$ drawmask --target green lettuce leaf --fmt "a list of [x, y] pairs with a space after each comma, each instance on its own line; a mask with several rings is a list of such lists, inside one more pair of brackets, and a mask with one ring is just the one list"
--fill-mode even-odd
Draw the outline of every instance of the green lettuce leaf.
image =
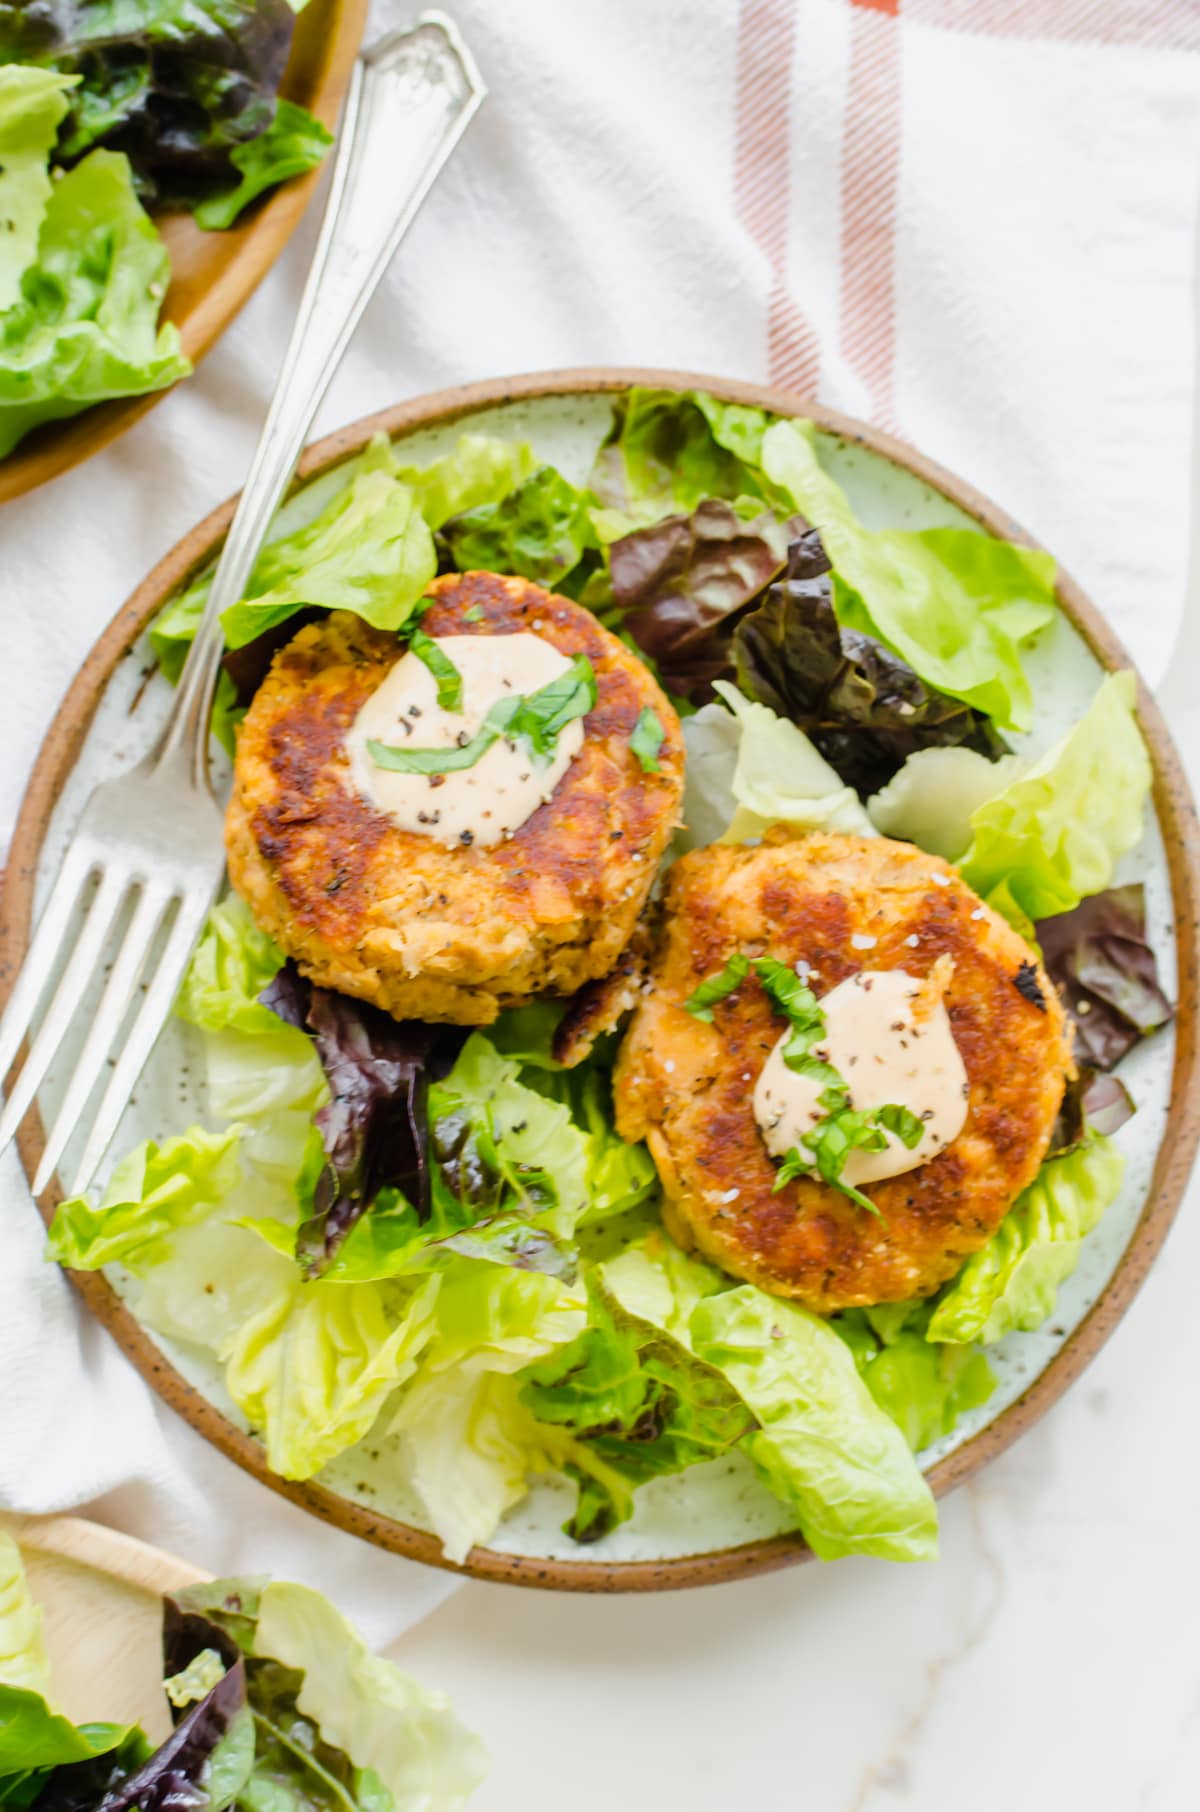
[[229, 648], [238, 649], [307, 607], [350, 610], [378, 629], [395, 630], [407, 621], [438, 568], [431, 533], [410, 488], [380, 469], [359, 472], [345, 490], [336, 494], [317, 518], [288, 537], [271, 543], [261, 558], [248, 597], [223, 612], [222, 623]]
[[291, 1285], [261, 1307], [237, 1333], [227, 1357], [226, 1384], [236, 1404], [263, 1439], [270, 1468], [284, 1478], [306, 1479], [369, 1432], [389, 1396], [415, 1372], [419, 1354], [434, 1334], [438, 1277], [425, 1278], [409, 1291], [396, 1284], [302, 1285], [297, 1269]]
[[449, 1559], [461, 1563], [474, 1545], [489, 1540], [506, 1510], [525, 1496], [527, 1475], [557, 1463], [561, 1446], [521, 1402], [514, 1373], [578, 1337], [584, 1322], [582, 1293], [547, 1275], [463, 1262], [444, 1278], [437, 1306], [438, 1328], [419, 1373], [401, 1396], [391, 1428], [402, 1437], [407, 1474]]
[[320, 165], [334, 137], [308, 110], [282, 98], [277, 103], [274, 117], [265, 131], [232, 149], [229, 159], [240, 177], [236, 184], [203, 200], [194, 210], [194, 218], [203, 229], [214, 230], [228, 229], [252, 201], [270, 188]]
[[[470, 1256], [555, 1272], [574, 1270], [559, 1243], [569, 1239], [589, 1203], [590, 1137], [573, 1123], [569, 1107], [522, 1083], [517, 1063], [500, 1055], [483, 1033], [473, 1033], [444, 1081], [430, 1084], [427, 1108], [433, 1157], [430, 1214], [422, 1220], [414, 1206], [395, 1190], [385, 1190], [353, 1227], [324, 1274], [328, 1281], [390, 1277], [444, 1264], [457, 1249]], [[548, 1244], [517, 1237], [522, 1229], [550, 1236]], [[456, 1238], [471, 1229], [477, 1235], [465, 1248]]]
[[715, 689], [728, 706], [708, 705], [684, 722], [688, 760], [684, 798], [685, 848], [698, 847], [711, 842], [739, 843], [759, 837], [772, 823], [781, 823], [798, 832], [821, 828], [867, 836], [877, 834], [854, 790], [845, 784], [799, 728], [763, 705], [751, 702], [729, 683], [718, 680]]
[[941, 747], [919, 750], [909, 756], [891, 781], [867, 801], [867, 812], [875, 829], [885, 836], [910, 842], [953, 863], [959, 861], [972, 841], [972, 814], [1027, 770], [1028, 763], [1013, 754], [992, 762], [971, 748]]
[[451, 518], [496, 504], [514, 492], [535, 471], [536, 461], [531, 445], [473, 432], [460, 436], [452, 453], [421, 467], [396, 467], [396, 475], [413, 490], [422, 514], [431, 529], [440, 528]]
[[41, 223], [36, 261], [24, 271], [19, 299], [0, 316], [0, 458], [38, 424], [71, 416], [99, 401], [160, 390], [190, 373], [175, 325], [156, 326], [171, 269], [166, 248], [134, 195], [127, 159], [112, 152], [95, 152], [54, 184]]
[[[175, 1008], [181, 1018], [202, 1030], [277, 1035], [282, 1023], [276, 1014], [259, 1002], [259, 997], [284, 963], [283, 953], [268, 935], [257, 927], [247, 906], [237, 895], [230, 894], [212, 908], [190, 962]], [[296, 1039], [297, 1051], [308, 1044], [301, 1034]]]
[[910, 1448], [917, 1453], [952, 1432], [961, 1415], [989, 1400], [997, 1381], [985, 1356], [975, 1346], [932, 1345], [925, 1335], [931, 1313], [927, 1304], [900, 1305], [904, 1317], [893, 1324], [877, 1310], [849, 1310], [833, 1318], [830, 1324], [846, 1342], [873, 1398], [902, 1431]]
[[180, 1229], [200, 1219], [229, 1192], [240, 1174], [238, 1151], [242, 1128], [235, 1125], [216, 1135], [196, 1126], [160, 1145], [146, 1140], [116, 1166], [99, 1206], [94, 1209], [84, 1197], [69, 1198], [57, 1208], [48, 1239], [47, 1256], [70, 1269], [95, 1270], [116, 1261], [135, 1272], [143, 1272], [166, 1254], [171, 1238]]
[[755, 1419], [725, 1376], [659, 1327], [628, 1310], [609, 1284], [603, 1267], [588, 1276], [589, 1326], [571, 1345], [526, 1372], [522, 1400], [538, 1419], [569, 1434], [574, 1444], [563, 1468], [578, 1484], [578, 1503], [564, 1531], [581, 1543], [599, 1540], [632, 1515], [634, 1490], [651, 1478], [671, 1474], [726, 1453], [755, 1427]]
[[835, 596], [839, 622], [883, 640], [926, 682], [994, 718], [1001, 728], [1028, 729], [1034, 702], [1020, 658], [1020, 645], [1054, 618], [1055, 563], [1048, 554], [996, 540], [972, 530], [948, 529], [868, 531], [858, 522], [843, 491], [819, 463], [814, 424], [788, 420], [769, 427], [761, 443], [764, 475], [819, 529], [836, 574]]
[[597, 546], [589, 512], [595, 500], [548, 466], [535, 471], [501, 499], [475, 507], [446, 521], [442, 533], [457, 570], [485, 570], [518, 575], [549, 587], [557, 586], [578, 566], [586, 551]]
[[0, 65], [0, 219], [5, 225], [0, 247], [0, 312], [19, 300], [23, 273], [36, 257], [39, 234], [51, 193], [49, 162], [59, 125], [68, 108], [67, 94], [75, 79], [53, 71], [11, 63]]
[[699, 392], [682, 393], [634, 387], [615, 402], [612, 427], [597, 456], [589, 484], [604, 508], [596, 523], [605, 542], [674, 512], [690, 512], [705, 498], [763, 498], [769, 491], [760, 471], [764, 430], [769, 419], [762, 411], [722, 403]]
[[42, 1634], [41, 1615], [28, 1590], [20, 1550], [10, 1535], [0, 1530], [0, 1684], [45, 1694], [49, 1684], [49, 1665]]
[[[482, 1744], [456, 1720], [446, 1695], [422, 1688], [392, 1663], [371, 1653], [359, 1635], [322, 1594], [300, 1585], [271, 1581], [262, 1591], [254, 1640], [255, 1653], [271, 1657], [304, 1677], [296, 1701], [301, 1712], [316, 1724], [325, 1742], [343, 1750], [357, 1767], [375, 1777], [394, 1812], [459, 1812], [486, 1772], [487, 1756]], [[362, 1795], [363, 1812], [385, 1812]], [[254, 1812], [271, 1812], [265, 1804]]]
[[101, 1755], [107, 1757], [127, 1744], [137, 1759], [143, 1759], [149, 1748], [139, 1734], [119, 1725], [98, 1723], [77, 1727], [64, 1717], [53, 1713], [38, 1692], [0, 1683], [0, 1804], [24, 1807], [34, 1802], [48, 1772], [62, 1766], [90, 1762]]
[[746, 1285], [702, 1298], [690, 1313], [690, 1338], [695, 1352], [723, 1375], [760, 1424], [743, 1444], [764, 1482], [794, 1513], [813, 1552], [824, 1560], [856, 1552], [904, 1561], [933, 1559], [937, 1551], [937, 1517], [933, 1498], [895, 1422], [879, 1408], [859, 1374], [850, 1351], [827, 1321]]
[[960, 866], [969, 885], [1011, 916], [1041, 919], [1072, 910], [1084, 896], [1103, 891], [1111, 883], [1116, 860], [1139, 841], [1152, 780], [1151, 763], [1135, 717], [1136, 680], [1131, 670], [1107, 676], [1087, 712], [1055, 746], [972, 814], [973, 840]]
[[1034, 1331], [1053, 1314], [1059, 1287], [1076, 1269], [1084, 1239], [1098, 1224], [1119, 1193], [1124, 1167], [1123, 1157], [1111, 1139], [1090, 1132], [1074, 1150], [1046, 1161], [1033, 1184], [1025, 1190], [986, 1246], [972, 1256], [938, 1302], [928, 1328], [929, 1341], [995, 1343], [1013, 1330]]

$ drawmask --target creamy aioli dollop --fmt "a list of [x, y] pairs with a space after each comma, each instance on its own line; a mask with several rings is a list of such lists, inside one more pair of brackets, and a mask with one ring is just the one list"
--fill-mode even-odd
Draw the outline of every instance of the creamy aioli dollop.
[[452, 712], [438, 703], [436, 679], [427, 664], [411, 651], [402, 657], [360, 710], [345, 742], [356, 789], [403, 830], [424, 835], [443, 845], [492, 847], [517, 830], [554, 792], [584, 743], [583, 719], [572, 720], [559, 733], [551, 761], [539, 767], [526, 746], [499, 738], [470, 768], [434, 775], [394, 772], [376, 765], [367, 748], [368, 741], [416, 749], [454, 748], [472, 739], [497, 701], [517, 694], [528, 696], [566, 673], [571, 663], [560, 651], [535, 634], [452, 636], [436, 638], [437, 645], [463, 677], [461, 706]]
[[[849, 1089], [852, 1107], [863, 1112], [893, 1103], [907, 1108], [923, 1122], [925, 1131], [918, 1145], [910, 1151], [896, 1135], [887, 1132], [887, 1148], [876, 1151], [857, 1149], [848, 1154], [843, 1180], [856, 1187], [910, 1171], [937, 1155], [960, 1134], [967, 1116], [968, 1079], [942, 998], [948, 974], [944, 968], [923, 982], [902, 971], [863, 971], [838, 985], [819, 1001], [827, 1030], [812, 1052], [837, 1070]], [[800, 1138], [826, 1116], [818, 1100], [824, 1084], [787, 1068], [782, 1055], [790, 1034], [784, 1033], [770, 1054], [755, 1086], [754, 1113], [769, 1153], [782, 1158], [794, 1145], [806, 1152]]]

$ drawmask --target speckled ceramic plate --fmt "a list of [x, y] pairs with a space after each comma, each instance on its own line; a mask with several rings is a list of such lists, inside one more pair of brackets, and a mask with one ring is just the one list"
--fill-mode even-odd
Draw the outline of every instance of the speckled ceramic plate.
[[[992, 1400], [922, 1458], [936, 1493], [945, 1493], [1001, 1451], [1050, 1406], [1101, 1346], [1146, 1275], [1180, 1199], [1196, 1145], [1195, 969], [1198, 862], [1194, 811], [1176, 754], [1150, 696], [1142, 689], [1139, 711], [1156, 769], [1154, 805], [1142, 843], [1122, 864], [1119, 878], [1146, 881], [1151, 941], [1180, 1006], [1175, 1025], [1135, 1050], [1122, 1071], [1140, 1110], [1118, 1136], [1128, 1158], [1122, 1195], [1088, 1243], [1051, 1323], [1034, 1335], [1014, 1335], [990, 1351], [1001, 1382]], [[730, 400], [813, 417], [827, 436], [828, 461], [868, 524], [910, 527], [973, 525], [1028, 544], [1030, 537], [972, 489], [895, 442], [789, 395], [680, 373], [603, 371], [544, 374], [429, 396], [349, 427], [310, 450], [301, 469], [310, 489], [287, 506], [293, 516], [318, 505], [324, 474], [381, 429], [404, 441], [406, 463], [445, 453], [465, 426], [532, 442], [542, 457], [581, 481], [609, 423], [612, 393], [636, 382], [679, 388], [702, 387]], [[799, 1560], [808, 1552], [785, 1512], [737, 1455], [643, 1487], [633, 1519], [598, 1546], [581, 1551], [560, 1532], [573, 1495], [565, 1481], [543, 1481], [505, 1521], [490, 1548], [473, 1552], [465, 1569], [480, 1577], [580, 1590], [642, 1590], [723, 1580]], [[143, 635], [147, 623], [186, 577], [211, 558], [232, 515], [228, 504], [196, 528], [152, 573], [96, 645], [50, 730], [22, 808], [4, 904], [1, 984], [6, 988], [21, 957], [35, 895], [49, 882], [85, 794], [98, 778], [128, 768], [149, 746], [168, 706], [169, 690], [157, 676]], [[223, 1391], [219, 1370], [209, 1356], [155, 1340], [129, 1311], [120, 1279], [88, 1274], [73, 1281], [155, 1388], [214, 1444], [275, 1489], [340, 1527], [422, 1560], [443, 1565], [439, 1543], [421, 1525], [420, 1506], [404, 1491], [388, 1440], [370, 1437], [308, 1484], [285, 1483], [268, 1472], [262, 1449]], [[1075, 584], [1060, 576], [1061, 618], [1043, 634], [1029, 661], [1039, 716], [1033, 733], [1016, 741], [1035, 752], [1051, 743], [1081, 713], [1104, 669], [1128, 665], [1128, 657]], [[117, 1143], [118, 1150], [206, 1115], [202, 1089], [191, 1073], [187, 1027], [171, 1024], [162, 1039]], [[41, 1150], [41, 1127], [34, 1112], [22, 1132], [22, 1156], [31, 1176]], [[58, 1197], [52, 1189], [40, 1205], [48, 1217]], [[43, 1105], [52, 1105], [57, 1083], [51, 1077]]]

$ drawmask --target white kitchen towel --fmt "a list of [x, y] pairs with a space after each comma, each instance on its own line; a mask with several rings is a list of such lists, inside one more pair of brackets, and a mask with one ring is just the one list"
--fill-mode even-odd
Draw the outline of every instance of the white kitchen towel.
[[[1200, 130], [1200, 3], [1190, 0], [561, 0], [449, 0], [492, 91], [370, 310], [320, 417], [325, 428], [418, 392], [489, 375], [572, 364], [645, 364], [772, 380], [892, 428], [990, 493], [1061, 555], [1112, 619], [1152, 683], [1166, 673], [1184, 599], [1193, 356], [1191, 290]], [[235, 1471], [158, 1402], [40, 1258], [37, 1222], [12, 1159], [0, 1171], [7, 1234], [0, 1276], [1, 1503], [30, 1511], [81, 1504], [212, 1569], [268, 1568], [318, 1581], [382, 1641], [430, 1607], [447, 1580], [331, 1532]], [[312, 216], [261, 290], [194, 378], [98, 459], [0, 513], [5, 703], [0, 719], [0, 836], [6, 837], [47, 718], [93, 639], [148, 567], [244, 474], [297, 300], [316, 223]], [[379, 0], [372, 30], [403, 24], [418, 8]]]

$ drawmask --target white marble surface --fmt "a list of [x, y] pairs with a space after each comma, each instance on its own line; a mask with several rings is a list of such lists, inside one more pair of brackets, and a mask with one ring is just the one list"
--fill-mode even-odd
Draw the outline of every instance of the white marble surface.
[[[1145, 1287], [1085, 1376], [1018, 1445], [942, 1506], [943, 1554], [938, 1564], [907, 1569], [869, 1560], [814, 1564], [731, 1586], [633, 1599], [584, 1600], [470, 1583], [391, 1650], [426, 1679], [444, 1684], [493, 1750], [494, 1771], [475, 1802], [477, 1812], [608, 1812], [667, 1806], [701, 1812], [767, 1806], [818, 1812], [947, 1812], [1191, 1812], [1200, 1802], [1200, 1653], [1194, 1631], [1200, 1592], [1200, 1450], [1196, 1438], [1200, 1361], [1200, 1174]], [[1196, 512], [1186, 628], [1158, 694], [1198, 791], [1200, 787], [1200, 510]]]

